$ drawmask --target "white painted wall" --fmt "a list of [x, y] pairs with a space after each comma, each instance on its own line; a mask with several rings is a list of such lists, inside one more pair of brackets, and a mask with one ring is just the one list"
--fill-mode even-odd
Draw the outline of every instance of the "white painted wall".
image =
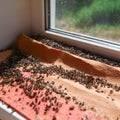
[[31, 0], [31, 6], [32, 10], [31, 8], [32, 22], [32, 32], [34, 35], [37, 34], [41, 34], [44, 29], [43, 25], [44, 26], [43, 24], [45, 24], [44, 17], [44, 12], [41, 11], [44, 11], [44, 0]]
[[21, 32], [22, 32], [26, 34], [31, 34], [31, 24], [32, 26], [31, 21], [31, 0], [0, 0], [0, 50], [4, 49], [10, 46]]

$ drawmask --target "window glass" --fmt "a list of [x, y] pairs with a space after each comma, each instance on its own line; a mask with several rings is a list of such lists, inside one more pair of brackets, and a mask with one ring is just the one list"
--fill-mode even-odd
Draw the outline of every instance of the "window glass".
[[95, 37], [115, 42], [119, 42], [120, 44], [120, 0], [51, 0], [51, 25], [52, 23], [51, 28], [56, 28], [73, 32], [81, 34]]

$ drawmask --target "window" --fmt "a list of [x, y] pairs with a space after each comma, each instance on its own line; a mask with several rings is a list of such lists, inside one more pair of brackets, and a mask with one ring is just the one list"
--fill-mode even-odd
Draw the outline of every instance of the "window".
[[90, 36], [101, 38], [103, 40], [107, 40], [120, 43], [120, 1], [118, 0], [51, 0], [51, 6], [50, 4], [51, 12], [51, 28], [62, 29], [60, 30], [65, 30], [77, 33], [81, 35], [85, 35]]
[[[45, 30], [41, 32], [43, 34], [50, 38], [66, 42], [69, 44], [75, 45], [84, 49], [86, 49], [95, 53], [100, 54], [120, 60], [120, 13], [118, 9], [120, 8], [119, 6], [120, 4], [119, 0], [113, 1], [115, 0], [100, 0], [102, 1], [96, 0], [80, 0], [82, 1], [76, 0], [42, 0], [44, 1], [45, 11], [45, 24], [41, 26], [45, 26]], [[111, 12], [113, 13], [107, 14], [106, 9]], [[114, 19], [112, 20], [110, 15], [114, 16]], [[114, 8], [116, 12], [117, 11], [115, 14], [114, 10]], [[113, 9], [108, 9], [110, 7]], [[101, 10], [102, 11], [104, 12], [102, 14]], [[93, 15], [96, 14], [96, 16]], [[115, 3], [115, 8], [114, 6]], [[85, 17], [87, 16], [88, 18]], [[104, 18], [106, 19], [101, 19]]]

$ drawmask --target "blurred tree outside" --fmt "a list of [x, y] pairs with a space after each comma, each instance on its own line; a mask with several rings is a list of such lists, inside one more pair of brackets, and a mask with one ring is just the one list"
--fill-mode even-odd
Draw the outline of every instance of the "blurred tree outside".
[[[69, 30], [75, 32], [91, 35], [96, 37], [96, 36], [100, 37], [103, 36], [103, 38], [107, 39], [111, 39], [117, 41], [117, 42], [119, 41], [120, 43], [120, 0], [56, 0], [56, 27], [63, 28], [61, 29]], [[102, 28], [104, 32], [106, 32], [106, 36], [105, 33], [102, 35], [99, 35]], [[111, 38], [107, 37], [109, 34]], [[98, 33], [95, 32], [98, 31]], [[87, 31], [88, 29], [88, 33]]]

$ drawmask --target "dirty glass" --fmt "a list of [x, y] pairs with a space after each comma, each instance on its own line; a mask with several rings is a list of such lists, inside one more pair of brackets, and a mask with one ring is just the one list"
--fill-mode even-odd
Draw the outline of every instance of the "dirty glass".
[[55, 0], [55, 28], [59, 28], [60, 29], [69, 31], [84, 35], [100, 38], [104, 40], [116, 42], [119, 42], [120, 44], [120, 0]]

